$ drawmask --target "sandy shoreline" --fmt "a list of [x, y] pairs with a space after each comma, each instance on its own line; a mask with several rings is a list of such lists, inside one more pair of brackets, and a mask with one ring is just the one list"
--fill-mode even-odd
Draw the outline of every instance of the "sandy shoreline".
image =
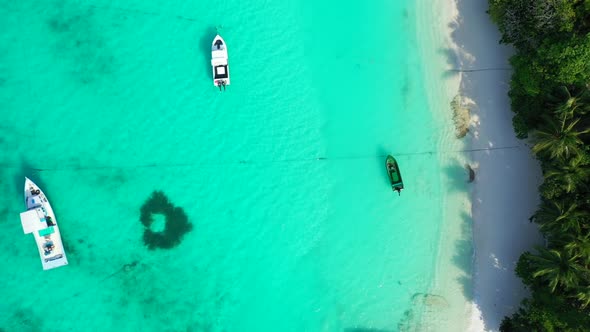
[[476, 173], [472, 194], [473, 242], [474, 247], [472, 319], [468, 330], [475, 331], [497, 331], [504, 316], [512, 314], [518, 307], [519, 303], [528, 293], [514, 271], [515, 264], [522, 252], [542, 243], [542, 239], [535, 225], [527, 221], [538, 205], [538, 186], [541, 181], [540, 167], [523, 141], [516, 139], [512, 126], [512, 115], [508, 93], [511, 72], [508, 60], [513, 51], [510, 47], [498, 44], [501, 35], [486, 13], [488, 0], [450, 0], [450, 6], [456, 6], [458, 13], [451, 37], [457, 52], [457, 67], [463, 69], [505, 68], [505, 69], [461, 73], [460, 93], [471, 100], [472, 126], [467, 137], [471, 142], [471, 148], [508, 148], [482, 152], [473, 152], [471, 157]]

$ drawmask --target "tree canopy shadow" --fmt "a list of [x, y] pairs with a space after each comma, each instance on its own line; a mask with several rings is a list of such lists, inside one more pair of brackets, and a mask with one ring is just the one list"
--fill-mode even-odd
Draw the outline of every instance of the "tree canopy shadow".
[[470, 301], [474, 300], [473, 293], [473, 265], [474, 254], [472, 230], [473, 219], [468, 213], [464, 212], [460, 215], [461, 223], [461, 236], [459, 240], [455, 241], [455, 253], [452, 259], [453, 264], [463, 272], [463, 275], [458, 278], [458, 282], [462, 285], [464, 297]]
[[468, 190], [468, 186], [470, 181], [470, 172], [465, 165], [461, 165], [457, 163], [457, 164], [450, 165], [443, 168], [444, 173], [447, 177], [448, 181], [447, 189], [446, 187], [447, 192], [464, 192]]

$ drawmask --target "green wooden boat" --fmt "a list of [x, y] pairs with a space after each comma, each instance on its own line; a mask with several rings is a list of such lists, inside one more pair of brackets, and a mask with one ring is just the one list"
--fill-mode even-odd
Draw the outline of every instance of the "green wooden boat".
[[392, 190], [398, 192], [401, 196], [401, 192], [404, 188], [402, 179], [398, 164], [394, 157], [389, 154], [386, 159], [386, 168], [390, 182], [391, 182]]

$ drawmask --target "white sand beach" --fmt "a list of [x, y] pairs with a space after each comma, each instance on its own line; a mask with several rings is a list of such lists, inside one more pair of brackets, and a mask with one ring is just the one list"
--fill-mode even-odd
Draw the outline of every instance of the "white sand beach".
[[536, 244], [542, 244], [542, 239], [535, 224], [529, 222], [529, 218], [534, 212], [539, 202], [538, 186], [541, 182], [541, 170], [525, 142], [516, 138], [512, 125], [512, 114], [508, 94], [511, 72], [508, 60], [513, 51], [509, 46], [499, 44], [500, 33], [486, 12], [488, 5], [488, 0], [449, 0], [458, 10], [452, 37], [458, 55], [456, 60], [459, 69], [476, 71], [461, 72], [460, 94], [472, 100], [472, 125], [470, 136], [472, 149], [489, 148], [494, 150], [473, 152], [471, 157], [476, 174], [472, 195], [473, 236], [475, 256], [473, 276], [474, 287], [473, 296], [473, 318], [469, 330], [474, 331], [497, 331], [504, 316], [512, 314], [518, 307], [520, 302], [528, 293], [514, 271], [517, 260], [524, 251], [532, 249]]

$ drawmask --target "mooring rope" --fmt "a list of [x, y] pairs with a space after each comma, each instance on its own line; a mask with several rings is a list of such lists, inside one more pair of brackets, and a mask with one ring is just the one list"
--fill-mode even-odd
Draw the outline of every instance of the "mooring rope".
[[[216, 166], [225, 166], [229, 164], [240, 165], [258, 165], [284, 163], [303, 162], [321, 162], [372, 159], [388, 157], [386, 153], [382, 155], [366, 155], [305, 158], [278, 159], [274, 160], [246, 160], [228, 161], [206, 162], [180, 163], [155, 163], [128, 165], [106, 165], [84, 166], [67, 166], [50, 168], [34, 167], [28, 167], [27, 171], [40, 172], [63, 171], [94, 170], [134, 169], [161, 168], [205, 167]], [[482, 152], [500, 150], [508, 150], [521, 148], [521, 146], [508, 146], [504, 147], [493, 147], [446, 151], [429, 151], [402, 153], [393, 153], [396, 157], [443, 154], [473, 152]], [[0, 164], [0, 168], [18, 168], [19, 166], [8, 164]]]
[[492, 71], [510, 71], [514, 69], [507, 67], [501, 67], [495, 68], [491, 67], [493, 68], [489, 68], [469, 69], [460, 69], [462, 68], [454, 69], [450, 69], [447, 71], [456, 72], [473, 72]]
[[[111, 278], [115, 276], [124, 272], [132, 272], [141, 261], [135, 260], [130, 263], [124, 264], [117, 270], [103, 277], [96, 282], [95, 287], [105, 282]], [[84, 289], [73, 293], [67, 296], [59, 301], [65, 301], [77, 297], [96, 289]]]

